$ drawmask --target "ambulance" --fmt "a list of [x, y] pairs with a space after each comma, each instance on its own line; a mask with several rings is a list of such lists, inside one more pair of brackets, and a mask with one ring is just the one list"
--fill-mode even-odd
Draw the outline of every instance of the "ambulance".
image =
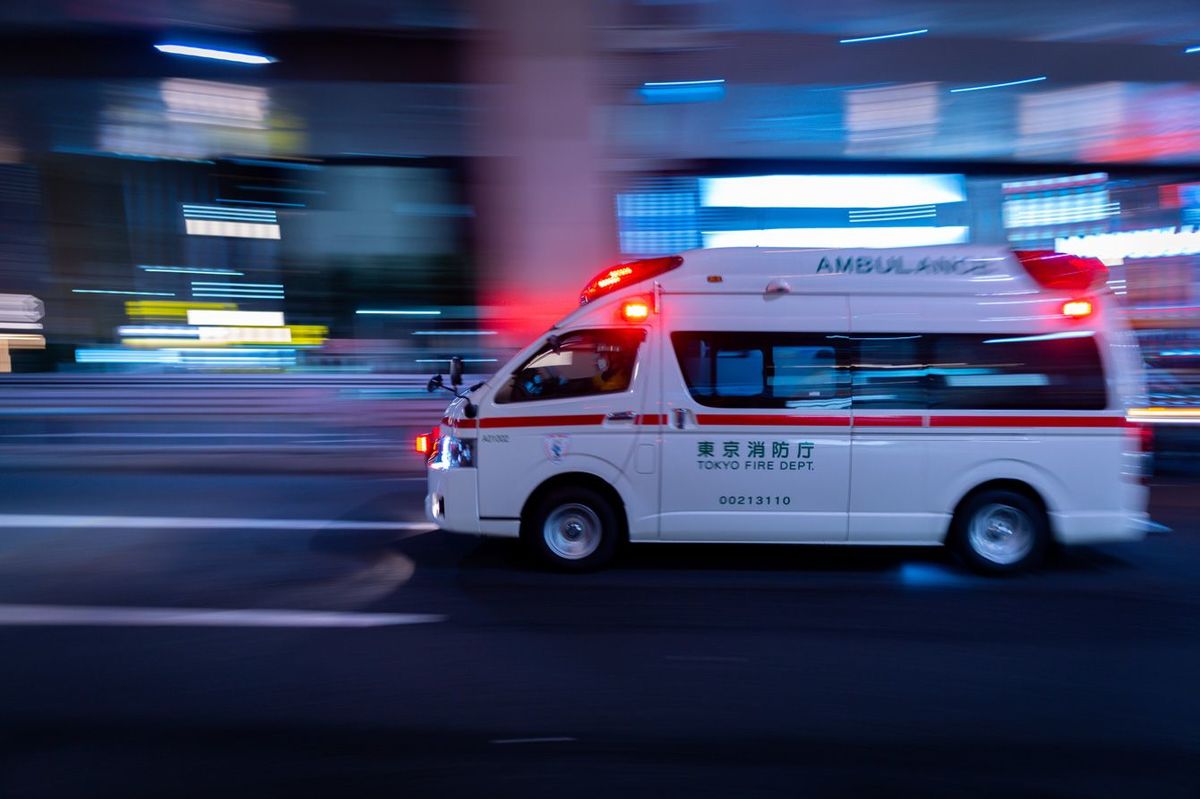
[[1046, 251], [1013, 252], [998, 246], [952, 245], [888, 250], [712, 248], [625, 263], [604, 271], [583, 288], [579, 306], [482, 384], [459, 390], [461, 365], [450, 369], [452, 400], [439, 427], [422, 441], [428, 449], [426, 515], [447, 532], [522, 539], [545, 563], [569, 571], [595, 570], [627, 542], [694, 542], [951, 547], [968, 567], [991, 574], [1034, 568], [1054, 545], [1137, 540], [1147, 525], [1145, 432], [1125, 417], [1144, 392], [1139, 351], [1106, 284], [1107, 270], [1100, 261]]

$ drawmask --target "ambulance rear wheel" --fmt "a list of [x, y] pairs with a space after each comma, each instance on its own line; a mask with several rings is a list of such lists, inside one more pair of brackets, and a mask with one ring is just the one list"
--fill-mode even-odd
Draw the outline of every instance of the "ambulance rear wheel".
[[985, 574], [1006, 575], [1033, 569], [1043, 560], [1050, 541], [1049, 524], [1044, 510], [1027, 495], [1009, 490], [995, 489], [982, 491], [966, 500], [955, 516], [951, 544], [966, 564], [974, 570]]
[[602, 495], [591, 488], [580, 486], [553, 489], [543, 497], [523, 525], [523, 537], [541, 562], [559, 570], [577, 572], [593, 570], [605, 565], [614, 555], [619, 537], [619, 522], [611, 503]]

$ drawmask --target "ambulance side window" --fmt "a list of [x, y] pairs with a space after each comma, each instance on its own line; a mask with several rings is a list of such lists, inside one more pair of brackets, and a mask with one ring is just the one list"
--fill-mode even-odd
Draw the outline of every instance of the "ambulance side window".
[[1051, 335], [974, 334], [894, 334], [853, 335], [853, 406], [860, 409], [1065, 410], [1102, 410], [1107, 402], [1104, 375], [1096, 342], [1090, 334], [1055, 337]]
[[637, 329], [611, 329], [605, 330], [575, 331], [563, 334], [546, 344], [511, 375], [509, 379], [498, 391], [495, 399], [497, 403], [523, 402], [561, 399], [627, 391], [631, 384], [639, 346], [644, 338], [644, 331]]
[[930, 336], [931, 409], [1041, 410], [1101, 410], [1107, 406], [1107, 393], [1098, 349], [1093, 335], [1013, 335], [946, 334]]
[[849, 374], [842, 346], [836, 337], [810, 333], [720, 331], [716, 332], [679, 332], [672, 334], [672, 342], [689, 393], [700, 404], [713, 407], [752, 408], [848, 408], [849, 394]]
[[864, 334], [851, 337], [855, 346], [853, 373], [853, 406], [862, 409], [924, 409], [927, 404], [928, 372], [924, 351], [924, 336], [913, 334]]

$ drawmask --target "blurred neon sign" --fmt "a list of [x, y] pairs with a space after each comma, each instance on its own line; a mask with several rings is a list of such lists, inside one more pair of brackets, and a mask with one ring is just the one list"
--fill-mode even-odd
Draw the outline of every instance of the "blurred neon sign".
[[282, 312], [210, 310], [190, 309], [186, 312], [188, 325], [199, 326], [207, 325], [228, 326], [280, 327], [284, 325], [284, 316]]
[[1200, 254], [1200, 228], [1194, 225], [1088, 235], [1056, 238], [1055, 251], [1076, 255], [1100, 258], [1107, 263], [1118, 263], [1127, 258], [1154, 258]]
[[890, 209], [961, 202], [966, 199], [965, 178], [959, 174], [903, 175], [814, 175], [783, 174], [734, 177], [704, 178], [700, 180], [701, 204], [708, 207]]
[[840, 39], [839, 44], [847, 44], [869, 42], [921, 35], [928, 33], [930, 29], [925, 28], [893, 33]]
[[275, 63], [276, 59], [262, 54], [224, 50], [173, 43], [163, 43], [154, 45], [156, 50], [168, 54], [248, 64], [261, 65]]
[[661, 81], [643, 83], [639, 91], [641, 99], [646, 103], [681, 103], [715, 101], [723, 99], [725, 95], [725, 79], [710, 79], [708, 80]]
[[704, 247], [807, 247], [830, 248], [881, 248], [965, 243], [968, 239], [969, 228], [965, 226], [911, 227], [820, 228], [782, 228], [751, 230], [702, 231]]

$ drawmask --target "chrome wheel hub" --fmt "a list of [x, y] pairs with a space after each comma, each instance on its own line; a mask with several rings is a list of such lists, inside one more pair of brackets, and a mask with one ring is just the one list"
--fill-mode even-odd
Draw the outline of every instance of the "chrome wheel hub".
[[599, 518], [595, 511], [585, 505], [574, 503], [570, 503], [559, 507], [549, 514], [543, 526], [543, 537], [550, 550], [556, 555], [568, 560], [577, 560], [588, 557], [598, 549], [602, 536], [602, 526]]
[[984, 559], [999, 565], [1008, 565], [1018, 562], [1032, 551], [1034, 543], [1034, 526], [1029, 516], [1019, 508], [1009, 505], [994, 503], [983, 507], [973, 517], [968, 528], [968, 542], [972, 550]]

